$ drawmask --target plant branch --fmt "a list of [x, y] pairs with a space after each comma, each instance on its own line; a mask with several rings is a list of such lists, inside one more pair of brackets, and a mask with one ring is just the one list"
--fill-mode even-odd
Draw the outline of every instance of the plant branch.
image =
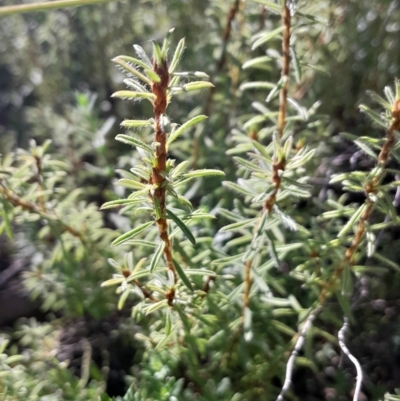
[[353, 401], [358, 401], [361, 389], [363, 378], [363, 374], [361, 366], [358, 360], [352, 355], [350, 351], [347, 347], [345, 343], [345, 336], [347, 331], [349, 327], [348, 318], [345, 316], [343, 325], [338, 334], [339, 345], [342, 351], [351, 361], [355, 365], [357, 373], [357, 380], [355, 389], [354, 394]]
[[373, 210], [375, 203], [371, 198], [377, 196], [379, 192], [379, 185], [385, 175], [385, 167], [389, 159], [390, 153], [395, 143], [395, 131], [400, 130], [400, 99], [396, 99], [392, 109], [392, 120], [388, 129], [385, 142], [378, 156], [378, 159], [374, 174], [369, 178], [364, 186], [366, 195], [365, 209], [357, 225], [356, 232], [351, 244], [346, 251], [344, 257], [335, 271], [332, 280], [324, 288], [320, 295], [320, 302], [324, 303], [326, 299], [335, 289], [342, 275], [346, 265], [352, 265], [357, 251], [366, 233], [366, 227]]
[[0, 7], [0, 17], [8, 15], [25, 13], [32, 12], [38, 12], [61, 8], [70, 7], [74, 7], [93, 4], [99, 4], [111, 1], [113, 0], [56, 0], [58, 1], [46, 2], [35, 3], [29, 4], [21, 4], [17, 5], [7, 6]]
[[20, 197], [4, 186], [0, 186], [0, 194], [3, 194], [6, 200], [14, 206], [18, 206], [27, 211], [38, 214], [48, 221], [55, 221], [59, 222], [63, 230], [78, 238], [83, 242], [85, 242], [81, 233], [58, 218], [50, 213], [49, 211], [41, 208], [31, 202], [26, 201]]
[[[283, 80], [282, 86], [280, 91], [279, 102], [278, 131], [278, 140], [280, 140], [283, 134], [284, 128], [286, 124], [286, 118], [287, 96], [289, 76], [290, 58], [290, 34], [291, 26], [290, 11], [285, 1], [282, 11], [282, 24], [284, 28], [283, 32], [282, 47], [282, 67], [281, 76]], [[281, 177], [286, 165], [286, 160], [282, 155], [279, 159], [275, 154], [272, 173], [272, 178], [273, 190], [264, 203], [262, 213], [266, 212], [270, 214], [275, 204], [277, 195], [281, 185], [282, 179]], [[251, 270], [252, 260], [248, 260], [245, 266], [245, 282], [243, 298], [245, 309], [248, 305], [249, 301], [249, 294], [251, 286]]]

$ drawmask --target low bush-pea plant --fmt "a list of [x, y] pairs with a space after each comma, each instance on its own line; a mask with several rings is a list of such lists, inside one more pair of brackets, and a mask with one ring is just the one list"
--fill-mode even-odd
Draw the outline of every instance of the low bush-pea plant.
[[[66, 117], [76, 123], [64, 136], [9, 153], [1, 157], [0, 188], [1, 232], [33, 245], [35, 257], [24, 277], [24, 284], [33, 296], [42, 296], [45, 309], [68, 311], [71, 316], [89, 313], [98, 318], [112, 309], [113, 295], [109, 290], [116, 288], [118, 309], [132, 309], [132, 318], [142, 326], [135, 335], [145, 348], [140, 368], [132, 366], [131, 387], [123, 400], [282, 400], [288, 398], [295, 365], [309, 368], [317, 375], [325, 344], [346, 355], [355, 367], [353, 399], [359, 401], [363, 383], [363, 369], [345, 339], [347, 331], [357, 320], [355, 313], [363, 296], [357, 292], [363, 277], [379, 276], [389, 268], [399, 270], [398, 264], [387, 256], [381, 242], [386, 230], [398, 223], [400, 169], [390, 161], [399, 162], [400, 83], [384, 88], [385, 98], [370, 92], [380, 111], [362, 104], [359, 109], [370, 119], [370, 132], [329, 137], [333, 123], [319, 112], [321, 105], [313, 90], [317, 60], [324, 59], [324, 52], [310, 44], [316, 42], [323, 47], [340, 12], [327, 5], [325, 14], [316, 3], [260, 0], [245, 3], [235, 0], [228, 7], [222, 2], [214, 2], [212, 16], [217, 27], [219, 10], [227, 11], [221, 37], [221, 47], [210, 74], [229, 89], [221, 95], [204, 72], [179, 72], [178, 67], [186, 42], [182, 39], [170, 55], [171, 30], [161, 46], [153, 41], [151, 59], [140, 45], [134, 45], [136, 56], [117, 56], [112, 60], [124, 75], [127, 89], [115, 92], [112, 98], [132, 101], [132, 112], [149, 112], [147, 119], [125, 119], [120, 126], [128, 131], [117, 135], [116, 140], [135, 149], [128, 157], [120, 157], [115, 170], [106, 157], [105, 139], [114, 119], [97, 125], [97, 140], [90, 140], [91, 127], [86, 125], [95, 100], [78, 94], [78, 106]], [[0, 394], [25, 397], [28, 390], [37, 398], [57, 387], [72, 399], [97, 399], [99, 393], [89, 381], [87, 368], [80, 380], [65, 376], [72, 386], [63, 386], [63, 366], [40, 354], [37, 359], [52, 366], [53, 380], [43, 380], [43, 386], [31, 378], [39, 373], [17, 352], [11, 356], [0, 354], [3, 372]], [[333, 145], [358, 147], [358, 153], [367, 157], [369, 168], [338, 171], [338, 166], [325, 168]], [[101, 207], [85, 202], [88, 192], [99, 195], [77, 165], [108, 180], [115, 172], [121, 177], [112, 190], [100, 192], [107, 201]], [[196, 106], [179, 125], [174, 116], [177, 106], [198, 91], [206, 94], [204, 105], [196, 93]], [[46, 124], [38, 111], [30, 110], [31, 121], [41, 120], [41, 132]], [[49, 330], [47, 326], [25, 328], [30, 334]], [[72, 156], [61, 162], [56, 150]], [[82, 122], [82, 135], [77, 138], [76, 122]], [[207, 193], [210, 181], [218, 187], [213, 194]], [[95, 165], [82, 160], [89, 155], [96, 160]], [[31, 344], [33, 358], [40, 343]], [[27, 230], [23, 237], [18, 230], [23, 223]], [[208, 132], [215, 128], [216, 135], [208, 139]], [[29, 384], [24, 389], [18, 375]], [[321, 185], [321, 168], [326, 177]], [[91, 284], [82, 289], [81, 281]]]

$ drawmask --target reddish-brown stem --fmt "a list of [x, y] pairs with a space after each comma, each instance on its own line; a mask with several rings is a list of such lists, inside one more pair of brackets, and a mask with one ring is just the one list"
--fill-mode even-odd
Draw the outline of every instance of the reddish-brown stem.
[[167, 149], [166, 145], [167, 139], [167, 135], [164, 129], [164, 125], [163, 120], [167, 106], [167, 92], [169, 81], [168, 65], [166, 60], [162, 60], [159, 65], [155, 60], [153, 64], [153, 69], [160, 78], [160, 82], [154, 82], [152, 85], [152, 91], [155, 96], [153, 103], [155, 126], [154, 142], [156, 143], [156, 162], [153, 168], [150, 183], [156, 186], [153, 195], [153, 200], [158, 203], [160, 211], [160, 217], [156, 220], [161, 240], [165, 242], [164, 251], [164, 255], [167, 265], [168, 270], [173, 273], [175, 282], [177, 278], [172, 256], [172, 246], [168, 232], [168, 222], [166, 216], [166, 183], [165, 176], [167, 156]]
[[286, 121], [287, 96], [289, 76], [290, 56], [290, 47], [291, 25], [291, 20], [290, 11], [285, 1], [285, 4], [282, 11], [283, 39], [282, 42], [282, 67], [281, 74], [282, 84], [280, 92], [279, 101], [278, 129], [278, 137], [281, 138], [285, 127]]

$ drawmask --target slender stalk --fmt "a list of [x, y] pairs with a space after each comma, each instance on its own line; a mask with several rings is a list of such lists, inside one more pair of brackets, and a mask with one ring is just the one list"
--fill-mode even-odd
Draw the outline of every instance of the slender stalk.
[[282, 10], [283, 39], [282, 42], [282, 70], [281, 72], [282, 86], [280, 90], [279, 102], [278, 129], [278, 137], [281, 138], [286, 124], [287, 93], [288, 89], [289, 76], [290, 56], [290, 48], [291, 26], [291, 20], [290, 11], [287, 5], [286, 0]]
[[349, 327], [348, 318], [345, 316], [343, 325], [338, 334], [339, 345], [342, 351], [351, 361], [355, 365], [357, 373], [356, 386], [354, 392], [353, 401], [358, 401], [361, 389], [363, 379], [363, 375], [362, 368], [358, 360], [352, 355], [350, 351], [347, 347], [345, 343], [345, 336], [347, 331]]
[[46, 2], [35, 3], [29, 4], [21, 4], [17, 5], [7, 6], [0, 7], [0, 17], [14, 14], [18, 14], [32, 12], [36, 12], [45, 11], [53, 9], [63, 8], [68, 7], [74, 7], [93, 4], [99, 4], [111, 1], [113, 0], [56, 0], [58, 1]]
[[158, 63], [155, 59], [153, 63], [153, 70], [160, 78], [160, 82], [153, 82], [151, 89], [155, 97], [153, 103], [155, 126], [154, 142], [157, 144], [156, 149], [156, 163], [152, 170], [152, 174], [150, 179], [150, 183], [156, 186], [153, 195], [153, 201], [158, 203], [160, 210], [160, 217], [155, 221], [158, 227], [160, 238], [165, 242], [164, 250], [164, 254], [168, 270], [173, 273], [175, 282], [177, 277], [172, 257], [172, 246], [168, 231], [168, 222], [166, 218], [166, 181], [164, 177], [166, 169], [167, 153], [166, 145], [167, 139], [167, 134], [164, 130], [164, 125], [163, 121], [167, 105], [167, 92], [169, 81], [168, 65], [166, 59], [163, 59]]

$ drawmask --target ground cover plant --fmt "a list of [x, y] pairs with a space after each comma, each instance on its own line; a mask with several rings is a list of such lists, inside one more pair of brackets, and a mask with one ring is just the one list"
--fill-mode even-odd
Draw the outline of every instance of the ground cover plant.
[[398, 246], [400, 95], [398, 30], [399, 2], [311, 1], [134, 1], [95, 4], [73, 1], [0, 7], [2, 46], [0, 116], [0, 253], [1, 345], [0, 398], [6, 400], [321, 400], [397, 400], [399, 347]]

